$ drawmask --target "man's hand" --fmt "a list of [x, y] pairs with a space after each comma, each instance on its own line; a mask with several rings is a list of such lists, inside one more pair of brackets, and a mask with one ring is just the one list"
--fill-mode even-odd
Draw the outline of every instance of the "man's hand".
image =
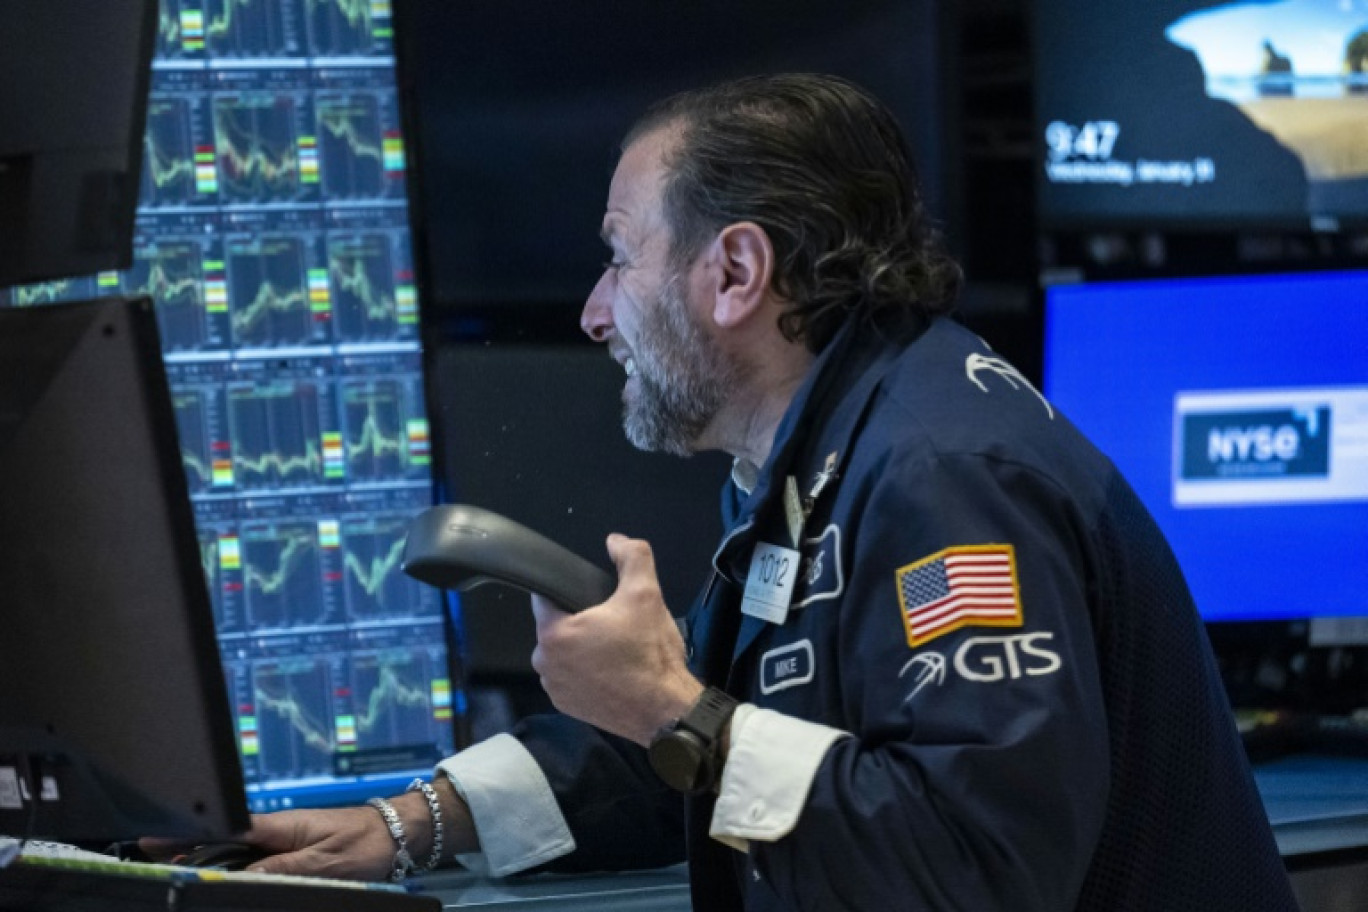
[[538, 642], [531, 663], [557, 710], [646, 746], [659, 727], [685, 714], [704, 687], [688, 672], [684, 644], [677, 626], [663, 600], [649, 543], [614, 534], [607, 539], [607, 549], [617, 568], [619, 581], [616, 591], [606, 602], [575, 614], [566, 613], [545, 597], [532, 596]]
[[375, 881], [388, 879], [392, 870], [396, 847], [383, 820], [373, 807], [355, 807], [338, 809], [286, 811], [268, 815], [254, 815], [252, 828], [242, 839], [272, 855], [249, 866], [248, 871]]
[[[397, 847], [384, 820], [374, 807], [365, 806], [352, 808], [286, 811], [252, 817], [252, 828], [237, 839], [270, 854], [247, 867], [247, 871], [356, 880], [379, 881], [390, 878]], [[445, 776], [438, 775], [433, 781], [444, 816], [444, 860], [455, 854], [478, 851], [478, 841], [467, 807]], [[431, 853], [433, 834], [431, 812], [423, 796], [417, 792], [408, 792], [390, 799], [403, 823], [410, 853], [417, 864], [426, 861]], [[140, 848], [155, 859], [172, 862], [187, 849], [186, 845], [164, 840], [143, 839]]]

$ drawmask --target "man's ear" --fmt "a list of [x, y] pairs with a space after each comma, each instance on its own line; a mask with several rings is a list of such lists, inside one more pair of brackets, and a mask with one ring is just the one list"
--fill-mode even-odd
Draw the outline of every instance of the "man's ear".
[[713, 243], [714, 262], [717, 268], [714, 283], [714, 321], [721, 327], [733, 327], [743, 322], [763, 304], [769, 292], [774, 269], [775, 252], [765, 229], [752, 222], [737, 222], [723, 228]]

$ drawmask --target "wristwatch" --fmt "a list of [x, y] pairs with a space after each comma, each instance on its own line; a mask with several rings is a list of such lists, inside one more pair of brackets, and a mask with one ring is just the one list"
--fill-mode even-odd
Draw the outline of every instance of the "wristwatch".
[[648, 750], [649, 761], [656, 774], [671, 788], [691, 795], [713, 788], [721, 769], [720, 752], [722, 735], [739, 701], [717, 688], [708, 686], [685, 715], [661, 728], [653, 738]]

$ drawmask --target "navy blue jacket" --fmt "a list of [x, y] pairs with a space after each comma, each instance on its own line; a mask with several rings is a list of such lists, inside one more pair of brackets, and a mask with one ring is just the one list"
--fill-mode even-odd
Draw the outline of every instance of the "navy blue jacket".
[[[724, 496], [728, 527], [710, 583], [689, 614], [691, 660], [696, 673], [747, 702], [850, 732], [826, 753], [794, 831], [742, 854], [707, 837], [712, 799], [693, 799], [682, 809], [696, 910], [1109, 910], [1248, 912], [1296, 908], [1190, 595], [1163, 537], [1117, 470], [1029, 385], [968, 331], [939, 319], [909, 344], [889, 341], [873, 330], [848, 328], [827, 348], [782, 422], [769, 462], [749, 496], [729, 484]], [[651, 775], [639, 748], [563, 719], [535, 719], [517, 732], [551, 780], [579, 848], [551, 867], [572, 870], [664, 864], [680, 857], [680, 802]], [[793, 606], [782, 625], [742, 616], [738, 609], [756, 543], [794, 546], [781, 492], [789, 475], [809, 500]], [[962, 569], [984, 558], [989, 568], [966, 582]]]

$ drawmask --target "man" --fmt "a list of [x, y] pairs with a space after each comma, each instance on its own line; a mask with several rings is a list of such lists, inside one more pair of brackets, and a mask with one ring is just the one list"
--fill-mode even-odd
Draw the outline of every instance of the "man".
[[829, 77], [794, 75], [747, 79], [664, 101], [630, 132], [610, 188], [602, 234], [613, 255], [585, 306], [581, 326], [625, 368], [624, 426], [636, 446], [679, 453], [721, 448], [737, 459], [723, 498], [727, 529], [708, 586], [688, 614], [686, 643], [662, 599], [647, 543], [610, 536], [620, 586], [608, 602], [572, 616], [535, 597], [538, 643], [532, 662], [561, 715], [535, 719], [444, 762], [432, 785], [371, 808], [290, 812], [258, 818], [249, 840], [273, 853], [260, 870], [376, 878], [457, 855], [499, 874], [528, 869], [583, 870], [661, 865], [688, 856], [695, 909], [1241, 910], [1296, 908], [1190, 598], [1162, 537], [1117, 472], [1013, 368], [944, 316], [960, 281], [923, 213], [903, 141], [890, 114], [856, 87]]

